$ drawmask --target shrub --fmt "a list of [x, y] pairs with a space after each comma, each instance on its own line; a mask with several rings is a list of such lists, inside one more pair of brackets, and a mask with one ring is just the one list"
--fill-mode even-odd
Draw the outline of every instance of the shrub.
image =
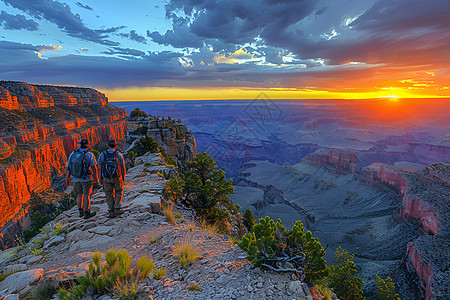
[[[138, 259], [136, 266], [133, 270], [130, 269], [131, 263], [131, 259], [129, 253], [123, 249], [116, 251], [112, 249], [105, 253], [106, 264], [101, 265], [101, 252], [94, 253], [85, 276], [79, 276], [76, 280], [78, 284], [71, 289], [74, 296], [80, 299], [85, 294], [88, 289], [92, 289], [99, 294], [101, 294], [107, 291], [112, 291], [114, 295], [121, 299], [137, 299], [136, 288], [140, 282], [149, 276], [153, 268], [153, 264], [152, 260], [144, 256]], [[62, 293], [60, 297], [65, 297], [67, 291], [60, 290], [58, 294]]]
[[42, 248], [32, 249], [30, 246], [29, 250], [30, 250], [32, 254], [37, 256], [42, 254], [42, 250], [43, 250]]
[[33, 299], [38, 300], [47, 300], [52, 298], [52, 296], [57, 292], [49, 281], [44, 281], [39, 283], [37, 287], [34, 288], [33, 293]]
[[57, 236], [63, 233], [66, 233], [67, 231], [67, 229], [62, 227], [61, 220], [60, 222], [59, 220], [58, 225], [54, 225], [55, 229], [52, 230], [52, 236]]
[[139, 258], [137, 262], [137, 267], [139, 271], [139, 273], [143, 280], [149, 276], [152, 271], [154, 266], [151, 258], [147, 258], [146, 256], [143, 256]]
[[159, 279], [163, 278], [166, 272], [166, 269], [164, 268], [159, 269], [155, 268], [153, 271], [153, 277], [155, 280], [159, 280]]
[[183, 217], [178, 213], [177, 213], [174, 215], [175, 219], [179, 219]]
[[244, 218], [243, 222], [248, 231], [250, 231], [255, 224], [256, 222], [253, 215], [251, 210], [249, 209], [247, 209], [244, 214]]
[[324, 296], [323, 300], [329, 300], [333, 299], [331, 297], [332, 291], [328, 288], [321, 285], [315, 285], [315, 289], [320, 291]]
[[179, 261], [183, 269], [186, 269], [195, 262], [196, 259], [198, 254], [196, 249], [189, 244], [180, 243], [176, 243], [178, 244], [175, 244], [174, 249], [175, 254], [179, 257]]
[[173, 205], [169, 204], [163, 206], [163, 213], [164, 215], [167, 219], [170, 224], [176, 224], [175, 215], [174, 217], [173, 210]]
[[3, 273], [0, 273], [0, 282], [2, 282], [8, 275]]
[[146, 135], [148, 130], [148, 127], [146, 126], [141, 126], [139, 127], [131, 133], [134, 135]]
[[202, 288], [200, 287], [196, 284], [191, 284], [188, 288], [189, 291], [202, 291]]
[[148, 117], [148, 114], [138, 108], [134, 109], [130, 114], [130, 117], [133, 118], [144, 118]]
[[355, 276], [357, 270], [353, 261], [354, 255], [350, 254], [339, 247], [335, 253], [335, 257], [339, 265], [334, 265], [329, 268], [329, 273], [327, 278], [330, 286], [340, 299], [364, 299], [362, 290], [363, 284], [361, 278]]
[[73, 300], [73, 298], [69, 293], [67, 289], [63, 288], [62, 288], [60, 289], [59, 289], [57, 293], [58, 297], [58, 299], [63, 300]]
[[137, 140], [134, 144], [134, 146], [129, 150], [134, 152], [138, 155], [136, 156], [141, 156], [148, 152], [155, 153], [159, 152], [159, 148], [158, 144], [152, 137], [148, 136], [144, 137], [142, 137]]
[[252, 232], [248, 233], [238, 244], [240, 248], [247, 252], [247, 258], [256, 266], [261, 266], [266, 267], [275, 271], [291, 271], [300, 274], [304, 274], [308, 280], [312, 280], [320, 278], [324, 276], [327, 268], [324, 258], [325, 251], [318, 240], [312, 236], [310, 231], [305, 233], [303, 225], [301, 221], [297, 221], [291, 230], [286, 230], [279, 219], [277, 224], [267, 216], [253, 226]]
[[385, 280], [381, 279], [377, 274], [376, 276], [376, 280], [378, 288], [378, 292], [375, 296], [375, 299], [380, 300], [400, 300], [400, 298], [399, 294], [395, 293], [395, 284], [389, 276]]
[[157, 242], [158, 239], [156, 238], [152, 238], [150, 241], [152, 244], [156, 242]]

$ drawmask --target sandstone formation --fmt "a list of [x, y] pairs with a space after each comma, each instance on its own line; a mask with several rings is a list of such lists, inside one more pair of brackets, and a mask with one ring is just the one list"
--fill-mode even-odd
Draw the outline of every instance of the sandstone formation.
[[63, 177], [68, 156], [77, 146], [77, 142], [82, 138], [88, 138], [93, 144], [113, 138], [124, 141], [127, 128], [126, 111], [107, 104], [107, 98], [99, 92], [92, 89], [84, 88], [44, 86], [36, 86], [19, 82], [7, 82], [1, 81], [0, 86], [0, 197], [0, 249], [13, 245], [15, 236], [26, 223], [27, 212], [26, 205], [33, 194], [37, 194], [48, 188], [52, 188], [60, 191], [66, 189]]
[[[165, 152], [175, 160], [181, 166], [183, 166], [185, 161], [193, 159], [197, 153], [197, 146], [194, 136], [187, 129], [186, 125], [182, 124], [180, 120], [172, 120], [170, 117], [169, 119], [152, 116], [145, 118], [132, 118], [128, 117], [128, 136], [127, 143], [130, 145], [143, 135], [150, 136], [161, 145], [164, 147]], [[135, 132], [139, 128], [143, 128], [144, 125], [147, 129], [146, 132]]]

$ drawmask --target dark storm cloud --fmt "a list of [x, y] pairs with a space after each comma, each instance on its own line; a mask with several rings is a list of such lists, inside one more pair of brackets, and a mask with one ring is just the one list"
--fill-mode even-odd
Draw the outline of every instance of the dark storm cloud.
[[108, 35], [104, 34], [104, 31], [93, 30], [87, 27], [82, 21], [79, 15], [72, 13], [69, 5], [53, 0], [35, 0], [31, 1], [27, 0], [2, 0], [6, 4], [23, 11], [37, 19], [44, 19], [55, 24], [69, 35], [80, 39], [95, 42], [100, 44], [113, 46], [118, 44], [109, 40], [108, 39]]
[[16, 14], [18, 15], [13, 15], [8, 13], [4, 11], [1, 11], [0, 16], [0, 24], [3, 24], [4, 29], [9, 30], [18, 30], [23, 29], [31, 31], [35, 31], [38, 30], [38, 23], [33, 20], [29, 19], [22, 15]]
[[83, 5], [83, 4], [79, 2], [75, 3], [80, 7], [88, 10], [93, 11], [93, 8], [88, 5]]
[[134, 30], [132, 30], [128, 33], [120, 33], [119, 35], [130, 39], [131, 40], [138, 42], [138, 43], [147, 44], [147, 41], [145, 37], [141, 35], [140, 35]]
[[[270, 48], [281, 49], [285, 53], [293, 52], [300, 60], [323, 58], [327, 64], [343, 64], [353, 62], [405, 64], [410, 59], [414, 64], [429, 63], [437, 66], [442, 63], [448, 63], [450, 51], [448, 29], [450, 25], [450, 0], [435, 0], [431, 2], [420, 0], [386, 0], [374, 1], [374, 5], [366, 11], [348, 26], [343, 25], [345, 12], [335, 11], [324, 1], [247, 1], [235, 0], [225, 1], [171, 0], [166, 6], [166, 14], [173, 22], [173, 29], [161, 34], [157, 32], [148, 32], [148, 36], [155, 42], [179, 48], [191, 47], [198, 48], [216, 43], [215, 51], [228, 47], [230, 51], [240, 45], [249, 42], [254, 42], [256, 37], [261, 37], [262, 45]], [[312, 36], [310, 32], [306, 32], [299, 21], [318, 22], [327, 16], [336, 18], [335, 29], [339, 35], [328, 40], [318, 34]], [[268, 62], [282, 64], [282, 57], [270, 49], [265, 55]], [[180, 9], [184, 12], [185, 16], [179, 13]]]
[[[169, 30], [164, 34], [154, 32], [148, 34], [154, 41], [161, 44], [169, 44], [178, 48], [182, 48], [187, 46], [194, 47], [199, 47], [206, 40], [216, 39], [225, 44], [240, 44], [248, 42], [253, 42], [255, 37], [263, 33], [266, 28], [284, 28], [301, 20], [307, 16], [314, 10], [316, 1], [311, 0], [299, 1], [249, 1], [233, 0], [223, 1], [172, 0], [166, 6], [166, 13], [167, 17], [173, 20], [173, 30]], [[176, 15], [175, 12], [181, 8], [188, 17], [184, 18]]]

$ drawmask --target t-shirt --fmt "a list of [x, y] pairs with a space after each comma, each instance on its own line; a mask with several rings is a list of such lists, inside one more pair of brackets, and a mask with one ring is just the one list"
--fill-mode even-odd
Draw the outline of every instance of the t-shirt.
[[[78, 149], [82, 152], [86, 152], [86, 160], [88, 163], [88, 165], [89, 167], [94, 166], [97, 164], [95, 157], [93, 154], [93, 153], [87, 151], [87, 149], [81, 148]], [[86, 182], [93, 181], [93, 174], [91, 174], [84, 177], [85, 178], [80, 178], [72, 176], [72, 182]], [[73, 151], [68, 158], [67, 168], [69, 167], [69, 163], [71, 158], [73, 154]]]
[[[122, 174], [126, 174], [125, 164], [123, 156], [119, 151], [116, 151], [116, 156], [118, 159], [118, 164], [117, 168], [118, 168], [117, 172], [122, 175]], [[104, 165], [106, 162], [106, 158], [104, 152], [102, 152], [99, 157], [98, 160], [98, 165], [104, 167]], [[112, 180], [113, 179], [103, 177], [103, 180], [107, 182], [111, 182]], [[109, 152], [107, 153], [113, 154], [114, 152], [114, 150], [109, 149], [105, 151]], [[101, 174], [98, 176], [102, 176]]]

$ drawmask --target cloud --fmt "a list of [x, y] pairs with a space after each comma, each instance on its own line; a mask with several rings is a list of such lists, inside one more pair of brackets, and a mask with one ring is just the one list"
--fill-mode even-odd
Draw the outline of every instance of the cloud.
[[128, 33], [120, 33], [119, 35], [130, 39], [131, 40], [138, 42], [138, 43], [147, 44], [147, 41], [145, 37], [141, 35], [140, 35], [134, 30], [132, 30]]
[[83, 5], [82, 3], [78, 2], [75, 4], [80, 7], [88, 10], [93, 11], [93, 8], [88, 5]]
[[3, 0], [6, 4], [23, 11], [27, 13], [31, 16], [39, 20], [44, 19], [52, 23], [56, 24], [59, 28], [63, 30], [70, 36], [108, 46], [114, 46], [119, 44], [108, 40], [109, 36], [105, 34], [105, 31], [99, 30], [94, 30], [89, 28], [82, 22], [81, 17], [77, 14], [73, 14], [69, 5], [53, 0], [35, 0], [31, 1], [25, 0]]
[[0, 16], [0, 24], [3, 24], [4, 29], [9, 30], [19, 30], [24, 29], [30, 31], [37, 31], [38, 29], [38, 23], [33, 20], [29, 19], [22, 15], [16, 14], [18, 15], [13, 15], [8, 13], [4, 11], [1, 11]]

